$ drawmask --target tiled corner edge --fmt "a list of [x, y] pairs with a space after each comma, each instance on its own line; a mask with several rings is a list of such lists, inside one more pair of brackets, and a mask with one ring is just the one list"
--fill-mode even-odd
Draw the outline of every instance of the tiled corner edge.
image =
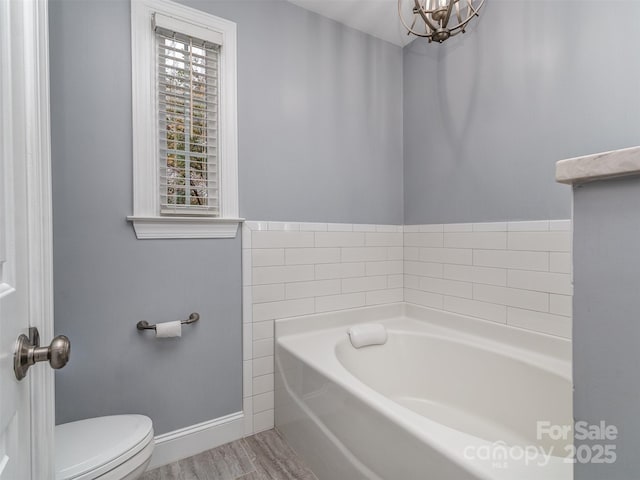
[[243, 287], [242, 308], [242, 317], [243, 375], [243, 400], [244, 426], [244, 434], [247, 436], [254, 434], [254, 422], [252, 394], [253, 372], [252, 373], [253, 351], [252, 320], [252, 298], [251, 275], [252, 269], [251, 246], [251, 229], [246, 221], [242, 226], [242, 253], [241, 257], [242, 265], [242, 283]]

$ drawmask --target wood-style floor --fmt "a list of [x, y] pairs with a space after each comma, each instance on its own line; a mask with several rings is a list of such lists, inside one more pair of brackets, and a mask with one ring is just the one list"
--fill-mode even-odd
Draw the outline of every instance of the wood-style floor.
[[140, 480], [317, 480], [315, 476], [307, 467], [276, 430], [269, 430], [216, 448], [145, 473]]

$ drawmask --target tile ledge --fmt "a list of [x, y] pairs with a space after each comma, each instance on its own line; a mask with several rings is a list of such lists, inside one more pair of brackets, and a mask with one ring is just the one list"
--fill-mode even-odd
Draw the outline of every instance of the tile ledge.
[[556, 166], [556, 182], [572, 185], [626, 176], [640, 175], [640, 146], [628, 148], [557, 161]]

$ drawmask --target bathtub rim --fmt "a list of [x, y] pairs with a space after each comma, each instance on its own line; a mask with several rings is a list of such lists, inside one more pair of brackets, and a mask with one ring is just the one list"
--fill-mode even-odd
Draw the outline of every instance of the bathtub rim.
[[565, 338], [479, 318], [403, 302], [313, 314], [274, 320], [274, 342], [287, 337], [307, 334], [362, 323], [372, 323], [402, 319], [408, 319], [427, 324], [442, 335], [452, 334], [456, 338], [464, 337], [482, 339], [485, 344], [492, 343], [505, 347], [505, 351], [515, 349], [521, 349], [533, 356], [547, 357], [558, 362], [559, 370], [569, 371], [569, 380], [572, 381], [571, 369], [572, 359], [572, 339]]

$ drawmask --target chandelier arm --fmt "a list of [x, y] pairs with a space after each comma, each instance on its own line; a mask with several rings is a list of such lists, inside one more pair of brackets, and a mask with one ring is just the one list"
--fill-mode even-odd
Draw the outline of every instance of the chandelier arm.
[[[424, 28], [424, 33], [431, 43], [431, 37], [433, 34], [434, 26], [428, 23], [425, 23]], [[421, 13], [422, 11], [427, 12], [430, 7], [431, 0], [420, 0], [421, 2], [420, 8], [418, 9]], [[414, 17], [416, 20], [421, 17], [414, 13]]]
[[[413, 21], [410, 28], [412, 31], [413, 29], [414, 28], [417, 21], [417, 16], [414, 15], [413, 17]], [[409, 31], [408, 33], [410, 33]]]
[[[409, 27], [404, 18], [402, 14], [401, 5], [402, 7], [402, 0], [398, 0], [398, 9], [400, 20], [403, 25], [407, 30], [409, 32], [406, 34], [412, 34], [420, 37], [427, 38], [431, 39], [431, 33], [427, 34], [415, 31], [412, 27]], [[412, 25], [415, 25], [415, 20], [417, 20], [417, 16], [415, 14], [414, 16], [414, 24]]]
[[456, 4], [456, 6], [459, 2], [455, 0], [450, 0], [450, 2], [442, 25], [445, 29], [450, 19], [453, 8], [453, 5]]
[[[482, 0], [477, 8], [474, 8], [474, 7], [470, 5], [470, 10], [473, 11], [473, 15], [469, 14], [468, 18], [462, 23], [460, 25], [463, 29], [474, 17], [478, 17], [480, 16], [479, 12], [486, 0]], [[470, 1], [472, 0], [467, 0]]]
[[407, 31], [407, 35], [413, 34], [413, 35], [425, 38], [431, 38], [431, 33], [426, 34], [421, 32], [416, 31], [408, 26], [403, 19], [402, 22], [405, 27]]
[[465, 28], [471, 19], [468, 19], [470, 20], [466, 21], [462, 24], [456, 26], [450, 30], [450, 36], [454, 36], [460, 33], [466, 33], [466, 29]]
[[414, 0], [419, 14], [422, 18], [426, 25], [428, 25], [430, 29], [434, 31], [438, 29], [438, 27], [431, 23], [430, 18], [426, 15], [426, 11], [422, 8], [421, 7], [419, 3], [419, 0]]
[[472, 0], [468, 0], [469, 4], [469, 7], [470, 11], [473, 11], [473, 15], [469, 15], [467, 22], [468, 24], [468, 21], [476, 16], [479, 16], [479, 12], [486, 0], [482, 0], [477, 8], [473, 7], [471, 3]]
[[[461, 21], [462, 22], [455, 26], [450, 29], [451, 37], [461, 32], [457, 31], [460, 30], [464, 31], [467, 24], [474, 18], [479, 15], [479, 11], [482, 7], [486, 0], [483, 0], [477, 8], [470, 7], [473, 14], [469, 13], [469, 15], [466, 19]], [[472, 0], [468, 0], [469, 3]]]

